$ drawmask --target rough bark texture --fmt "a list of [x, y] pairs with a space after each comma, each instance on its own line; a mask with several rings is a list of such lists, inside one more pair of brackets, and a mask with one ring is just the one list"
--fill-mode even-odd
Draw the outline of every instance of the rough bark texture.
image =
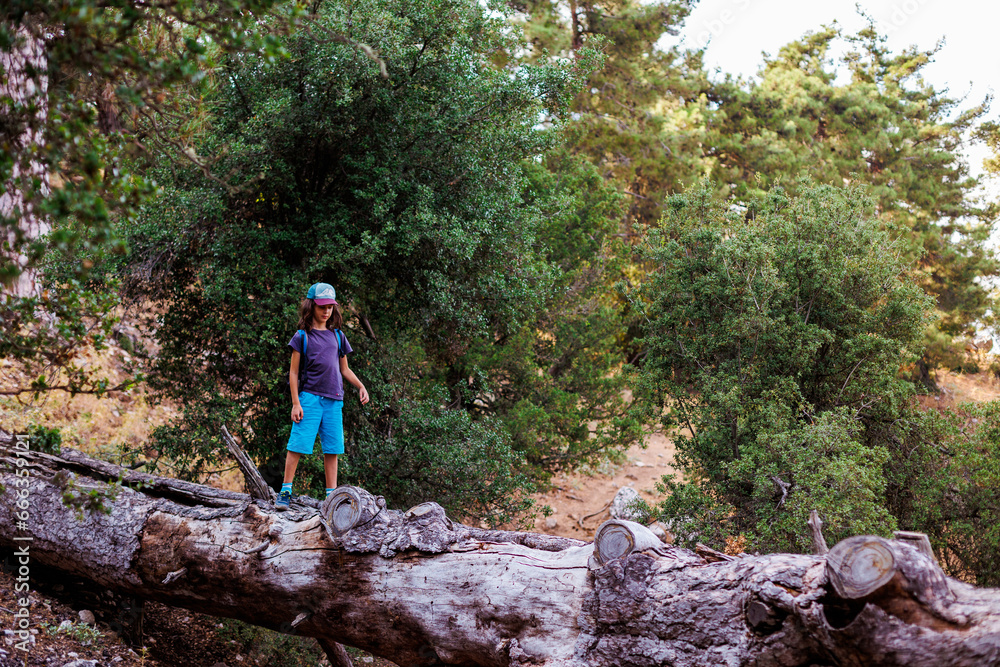
[[[12, 547], [14, 537], [30, 537], [31, 559], [92, 579], [117, 591], [280, 630], [359, 647], [403, 665], [565, 666], [744, 665], [1000, 665], [1000, 591], [975, 588], [945, 577], [935, 563], [906, 542], [856, 537], [834, 546], [829, 556], [778, 554], [709, 562], [695, 553], [650, 540], [643, 527], [623, 520], [604, 525], [597, 545], [546, 536], [478, 530], [450, 521], [440, 507], [430, 502], [404, 512], [389, 509], [361, 488], [345, 487], [324, 503], [294, 501], [290, 512], [276, 513], [265, 500], [120, 469], [71, 451], [58, 458], [8, 447], [0, 452], [0, 481], [6, 490], [0, 503], [1, 542]], [[64, 489], [104, 489], [121, 475], [125, 486], [110, 503], [111, 513], [77, 514], [59, 499]], [[853, 573], [861, 580], [872, 567], [871, 543], [882, 560], [875, 570], [892, 574], [880, 587], [839, 595], [831, 582]], [[27, 480], [30, 519], [24, 531], [17, 531], [14, 500], [19, 480]]]
[[[24, 108], [35, 107], [33, 114], [0, 112], [0, 143], [10, 147], [18, 155], [30, 155], [29, 148], [42, 142], [41, 126], [47, 113], [47, 78], [44, 74], [47, 62], [42, 41], [25, 29], [19, 29], [16, 34], [17, 41], [9, 51], [0, 50], [0, 99], [8, 99], [11, 107]], [[17, 218], [17, 229], [7, 229], [6, 237], [13, 246], [18, 232], [29, 239], [39, 238], [50, 230], [48, 223], [34, 213], [31, 203], [23, 196], [34, 178], [41, 183], [43, 195], [48, 190], [48, 177], [44, 165], [37, 161], [15, 159], [9, 179], [0, 183], [0, 216]], [[37, 294], [36, 272], [28, 268], [28, 256], [16, 252], [12, 258], [22, 272], [9, 291], [16, 296], [27, 297]]]

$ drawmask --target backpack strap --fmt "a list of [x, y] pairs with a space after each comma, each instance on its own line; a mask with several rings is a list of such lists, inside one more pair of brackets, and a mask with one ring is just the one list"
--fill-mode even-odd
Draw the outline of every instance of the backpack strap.
[[300, 391], [303, 382], [305, 365], [307, 352], [308, 338], [306, 332], [300, 329], [298, 332], [301, 338], [302, 344], [302, 355], [300, 356], [299, 373], [299, 385]]
[[338, 345], [338, 357], [342, 358], [346, 356], [346, 352], [344, 350], [343, 340], [343, 335], [341, 329], [335, 329]]

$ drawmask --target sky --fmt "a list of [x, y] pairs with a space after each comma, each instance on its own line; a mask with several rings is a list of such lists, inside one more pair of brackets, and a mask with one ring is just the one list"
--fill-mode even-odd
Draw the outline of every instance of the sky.
[[[938, 90], [947, 89], [952, 98], [964, 98], [963, 109], [977, 104], [987, 95], [1000, 90], [1000, 48], [996, 48], [997, 28], [1000, 24], [1000, 5], [979, 0], [734, 0], [701, 0], [687, 20], [679, 39], [683, 45], [692, 48], [706, 47], [705, 62], [707, 69], [751, 77], [761, 65], [764, 51], [774, 56], [781, 46], [800, 37], [806, 32], [836, 21], [846, 33], [856, 32], [867, 24], [858, 12], [858, 6], [874, 20], [893, 51], [897, 52], [912, 45], [928, 50], [944, 39], [944, 45], [935, 58], [924, 70], [924, 78]], [[973, 174], [979, 174], [987, 149], [971, 147], [967, 152]], [[1000, 99], [986, 118], [1000, 120]]]

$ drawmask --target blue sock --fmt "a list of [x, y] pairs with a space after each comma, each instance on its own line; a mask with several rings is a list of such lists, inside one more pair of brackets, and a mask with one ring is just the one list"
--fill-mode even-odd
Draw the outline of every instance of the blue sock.
[[283, 483], [281, 487], [281, 492], [286, 492], [291, 493], [292, 489], [292, 483]]
[[331, 488], [326, 488], [326, 496], [327, 498], [332, 494], [335, 489]]

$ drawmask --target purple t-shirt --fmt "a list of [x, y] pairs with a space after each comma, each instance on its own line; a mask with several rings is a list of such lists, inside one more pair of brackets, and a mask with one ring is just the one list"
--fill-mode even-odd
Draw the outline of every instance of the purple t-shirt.
[[[304, 380], [299, 388], [300, 392], [305, 391], [312, 394], [338, 400], [344, 400], [343, 379], [340, 370], [337, 334], [332, 330], [320, 330], [314, 329], [308, 333], [306, 361], [303, 368]], [[297, 331], [289, 343], [289, 347], [302, 354], [302, 341], [301, 336]], [[342, 329], [345, 354], [353, 351]]]

